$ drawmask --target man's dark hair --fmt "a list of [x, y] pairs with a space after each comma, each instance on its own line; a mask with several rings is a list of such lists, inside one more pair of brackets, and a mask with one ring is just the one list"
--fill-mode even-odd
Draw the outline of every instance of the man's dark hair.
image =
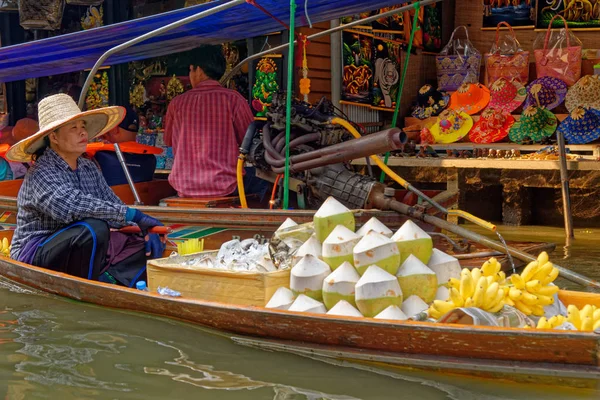
[[190, 64], [195, 66], [201, 68], [208, 77], [215, 80], [219, 80], [224, 74], [226, 67], [226, 61], [222, 52], [221, 46], [213, 45], [202, 45], [190, 51]]

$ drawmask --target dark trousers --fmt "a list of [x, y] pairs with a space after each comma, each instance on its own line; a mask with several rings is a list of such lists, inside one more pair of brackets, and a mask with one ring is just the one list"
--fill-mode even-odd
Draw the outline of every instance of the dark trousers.
[[131, 256], [115, 265], [107, 265], [107, 253], [109, 248], [110, 234], [109, 225], [104, 221], [91, 218], [76, 222], [61, 229], [50, 236], [40, 244], [34, 256], [33, 264], [37, 266], [42, 267], [76, 276], [93, 280], [100, 280], [111, 283], [113, 279], [106, 279], [106, 273], [115, 278], [116, 283], [131, 287], [137, 280], [145, 279], [145, 272], [146, 256], [143, 248]]

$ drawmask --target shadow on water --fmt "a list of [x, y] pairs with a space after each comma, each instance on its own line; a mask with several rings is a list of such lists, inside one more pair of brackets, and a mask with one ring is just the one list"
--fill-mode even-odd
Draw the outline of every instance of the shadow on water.
[[[332, 361], [319, 361], [290, 354], [264, 351], [235, 344], [230, 338], [212, 331], [176, 321], [127, 312], [111, 310], [47, 295], [1, 280], [0, 285], [0, 363], [0, 397], [5, 392], [5, 399], [165, 399], [274, 399], [278, 400], [315, 399], [425, 399], [495, 400], [500, 399], [563, 399], [600, 398], [599, 393], [566, 391], [559, 388], [528, 386], [405, 370], [383, 369]], [[511, 241], [511, 232], [502, 232]]]

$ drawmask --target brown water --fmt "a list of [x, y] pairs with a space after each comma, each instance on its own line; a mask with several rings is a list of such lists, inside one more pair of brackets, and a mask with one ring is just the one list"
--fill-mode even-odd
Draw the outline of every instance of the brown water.
[[[262, 351], [236, 344], [228, 337], [184, 323], [92, 306], [28, 290], [5, 281], [0, 282], [0, 395], [7, 399], [248, 399], [427, 399], [484, 399], [599, 399], [600, 392], [564, 390], [558, 388], [519, 385], [435, 374], [413, 373], [402, 370], [374, 372], [363, 367], [333, 365], [323, 362], [289, 354]], [[555, 251], [554, 260], [566, 266], [577, 266], [578, 272], [600, 279], [600, 269], [596, 260], [600, 260], [599, 230], [577, 231], [578, 240], [568, 249]], [[555, 241], [562, 247], [561, 230], [529, 227], [516, 229], [500, 228], [507, 240], [540, 240]]]

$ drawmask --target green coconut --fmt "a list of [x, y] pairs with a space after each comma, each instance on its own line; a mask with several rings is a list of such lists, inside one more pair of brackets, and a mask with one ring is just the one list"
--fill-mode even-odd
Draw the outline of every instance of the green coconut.
[[341, 300], [332, 308], [326, 313], [329, 315], [345, 316], [360, 317], [364, 316], [351, 304], [345, 300]]
[[431, 257], [427, 265], [432, 271], [436, 274], [439, 286], [447, 286], [450, 279], [455, 278], [460, 280], [460, 274], [462, 269], [459, 262], [456, 258], [445, 253], [437, 249], [433, 249]]
[[400, 265], [400, 253], [396, 244], [394, 241], [382, 234], [372, 230], [367, 233], [358, 243], [353, 250], [353, 255], [354, 265], [359, 274], [363, 275], [369, 265], [376, 265], [393, 275], [395, 275]]
[[392, 230], [391, 230], [381, 222], [375, 217], [372, 217], [369, 221], [362, 226], [356, 233], [361, 237], [366, 235], [371, 230], [381, 234], [389, 238], [391, 238], [393, 234]]
[[290, 289], [283, 287], [278, 288], [269, 301], [266, 306], [266, 308], [271, 308], [275, 309], [288, 310], [291, 305], [295, 299], [294, 293]]
[[411, 254], [401, 266], [396, 274], [403, 293], [406, 298], [415, 295], [421, 298], [426, 303], [431, 303], [435, 298], [438, 286], [437, 278], [434, 272], [430, 269], [416, 257]]
[[327, 312], [324, 304], [310, 297], [303, 294], [300, 294], [288, 309], [289, 311], [314, 313], [323, 314]]
[[418, 296], [412, 295], [405, 300], [402, 304], [401, 309], [405, 315], [406, 315], [410, 318], [428, 309], [428, 305]]
[[323, 280], [322, 293], [323, 301], [327, 309], [331, 309], [340, 301], [346, 301], [356, 307], [355, 298], [355, 286], [360, 277], [354, 267], [349, 262], [345, 262]]
[[388, 307], [380, 313], [378, 314], [374, 317], [375, 319], [398, 320], [407, 320], [408, 318], [404, 313], [398, 306], [393, 305]]
[[322, 259], [334, 270], [345, 262], [353, 263], [353, 249], [360, 240], [360, 237], [343, 225], [338, 225], [335, 228], [325, 240], [322, 247]]
[[374, 317], [391, 305], [400, 306], [402, 303], [403, 296], [401, 288], [396, 277], [375, 265], [368, 267], [366, 271], [357, 283], [355, 289], [356, 294], [355, 297], [357, 306], [361, 313], [366, 317]]
[[316, 235], [314, 233], [303, 245], [299, 247], [293, 257], [292, 265], [296, 265], [300, 260], [303, 257], [309, 254], [318, 258], [322, 258], [322, 244], [316, 239]]
[[436, 290], [435, 300], [439, 300], [444, 301], [448, 300], [450, 297], [449, 291], [448, 287], [447, 287], [443, 285], [438, 285], [437, 292]]
[[409, 219], [391, 238], [396, 242], [401, 255], [401, 263], [403, 263], [411, 254], [415, 256], [425, 264], [427, 264], [432, 254], [433, 244], [431, 237], [417, 225]]
[[309, 254], [305, 256], [291, 269], [290, 276], [290, 288], [296, 296], [297, 295], [303, 294], [320, 301], [322, 300], [322, 290], [323, 280], [332, 272], [327, 264], [316, 257]]
[[297, 223], [290, 218], [287, 218], [279, 227], [277, 230], [278, 231], [284, 230], [298, 225]]
[[352, 212], [333, 197], [329, 197], [323, 204], [315, 214], [313, 219], [315, 232], [318, 240], [323, 243], [335, 228], [339, 225], [343, 225], [351, 231], [355, 232], [355, 220]]

